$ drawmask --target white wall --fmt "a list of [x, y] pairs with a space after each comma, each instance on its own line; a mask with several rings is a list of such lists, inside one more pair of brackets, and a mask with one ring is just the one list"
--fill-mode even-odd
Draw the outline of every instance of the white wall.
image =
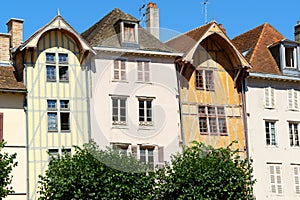
[[[92, 66], [92, 95], [91, 104], [92, 138], [102, 147], [108, 146], [112, 142], [118, 142], [129, 143], [133, 145], [147, 143], [164, 147], [165, 160], [169, 160], [170, 155], [179, 150], [180, 130], [179, 109], [177, 95], [178, 95], [176, 75], [174, 62], [174, 58], [153, 57], [143, 56], [131, 56], [106, 54], [99, 52], [95, 58], [95, 62]], [[128, 96], [127, 101], [128, 105], [127, 110], [127, 126], [120, 128], [112, 126], [111, 113], [111, 99], [110, 95], [123, 95]], [[153, 104], [153, 116], [154, 126], [143, 130], [138, 124], [138, 101], [137, 96], [141, 96], [154, 97]], [[119, 56], [128, 59], [127, 66], [127, 82], [118, 82], [112, 81], [113, 58]], [[150, 67], [150, 83], [137, 83], [137, 70], [136, 59], [142, 59], [151, 60]]]
[[[249, 150], [250, 156], [253, 160], [254, 173], [254, 177], [257, 181], [254, 187], [254, 193], [257, 199], [270, 199], [274, 200], [279, 199], [300, 199], [300, 195], [296, 195], [294, 189], [294, 181], [292, 168], [291, 164], [300, 164], [300, 147], [290, 147], [288, 121], [296, 121], [300, 123], [300, 111], [292, 111], [288, 110], [287, 92], [286, 89], [292, 87], [299, 90], [300, 86], [299, 83], [284, 82], [279, 80], [270, 80], [254, 79], [248, 78], [248, 91], [246, 91], [248, 123], [248, 128]], [[269, 171], [266, 163], [281, 163], [282, 169], [283, 195], [275, 195], [270, 192], [270, 182]], [[266, 146], [265, 120], [275, 120], [275, 126], [278, 144], [277, 146]], [[275, 88], [275, 109], [266, 109], [264, 105], [264, 87], [271, 86]]]

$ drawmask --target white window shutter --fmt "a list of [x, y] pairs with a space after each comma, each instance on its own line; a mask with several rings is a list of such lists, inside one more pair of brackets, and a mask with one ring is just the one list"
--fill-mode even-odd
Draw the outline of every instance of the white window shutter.
[[270, 88], [270, 105], [273, 109], [275, 106], [275, 93], [274, 88], [270, 87], [269, 90]]
[[277, 189], [278, 194], [282, 194], [283, 192], [282, 184], [281, 171], [281, 166], [277, 165], [279, 166], [276, 166], [276, 175]]
[[270, 100], [269, 87], [266, 87], [265, 90], [265, 107], [270, 107]]
[[288, 107], [289, 109], [293, 109], [293, 89], [289, 89], [288, 92]]
[[294, 103], [293, 101], [294, 105], [294, 108], [297, 109], [299, 108], [298, 102], [299, 104], [298, 97], [298, 91], [296, 90], [294, 90]]
[[164, 166], [164, 147], [158, 147], [158, 166], [159, 168]]
[[293, 167], [294, 171], [293, 169], [294, 173], [294, 180], [295, 190], [296, 194], [300, 194], [300, 179], [299, 181], [300, 177], [300, 173], [299, 175], [300, 171], [299, 172], [300, 167], [299, 166], [295, 166]]

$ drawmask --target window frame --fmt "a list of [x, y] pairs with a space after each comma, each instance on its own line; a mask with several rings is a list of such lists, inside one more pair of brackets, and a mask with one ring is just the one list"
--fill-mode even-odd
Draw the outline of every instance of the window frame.
[[[288, 124], [288, 129], [289, 129], [288, 131], [289, 135], [290, 147], [300, 147], [299, 134], [300, 134], [299, 132], [300, 124], [299, 122], [295, 122], [289, 121]], [[296, 134], [295, 132], [296, 130]]]
[[[199, 130], [200, 134], [205, 135], [209, 134], [214, 135], [221, 135], [227, 136], [228, 134], [227, 118], [226, 115], [225, 106], [217, 105], [203, 105], [199, 104], [198, 107], [198, 120]], [[220, 120], [224, 120], [223, 123], [223, 127], [221, 128]], [[214, 125], [212, 124], [214, 119], [215, 122]], [[224, 124], [225, 122], [225, 126], [224, 128]], [[223, 130], [225, 129], [226, 131]]]
[[[149, 126], [154, 126], [154, 121], [153, 116], [154, 118], [153, 111], [153, 100], [156, 98], [150, 97], [138, 97], [138, 123], [140, 127]], [[143, 105], [141, 108], [141, 101]], [[150, 105], [150, 108], [148, 108], [148, 105]], [[144, 120], [141, 120], [141, 118], [144, 118]], [[150, 104], [147, 103], [150, 102]], [[147, 119], [150, 118], [150, 120]], [[150, 112], [147, 112], [148, 111]]]
[[[54, 52], [56, 53], [51, 52], [47, 52], [45, 53], [46, 73], [46, 82], [51, 82], [68, 83], [70, 79], [69, 70], [69, 53], [63, 52]], [[65, 59], [62, 61], [61, 62], [60, 56], [64, 54], [66, 59]], [[52, 60], [48, 60], [49, 55], [51, 55], [55, 58]], [[65, 72], [63, 77], [61, 73], [63, 69]], [[50, 72], [50, 68], [54, 68], [51, 70]]]
[[284, 60], [285, 64], [284, 68], [289, 69], [296, 69], [298, 68], [297, 57], [298, 57], [297, 54], [297, 46], [289, 45], [284, 45]]
[[[214, 70], [212, 69], [208, 69], [198, 68], [197, 70], [196, 68], [194, 75], [195, 73], [195, 87], [197, 90], [214, 91], [215, 91], [214, 74]], [[200, 79], [202, 80], [199, 80]]]
[[[277, 132], [276, 123], [277, 125], [276, 120], [264, 120], [265, 136], [265, 141], [266, 146], [273, 147], [277, 147], [278, 145]], [[273, 128], [274, 130], [274, 137], [272, 137], [272, 133], [270, 132], [272, 129]], [[274, 141], [275, 141], [275, 143], [271, 142]], [[273, 125], [275, 126], [272, 127], [272, 125]], [[268, 123], [268, 127], [267, 125]], [[269, 134], [269, 138], [268, 136]], [[269, 140], [269, 144], [268, 142]]]
[[[128, 122], [128, 96], [116, 95], [111, 95], [111, 123], [113, 126], [117, 126], [119, 125], [123, 126], [127, 126]], [[117, 110], [117, 121], [114, 120], [114, 108], [118, 109]], [[124, 108], [125, 116], [122, 116], [121, 113], [121, 109]], [[125, 105], [125, 107], [121, 107], [121, 101], [124, 101]], [[117, 100], [117, 107], [114, 107], [114, 100]], [[125, 121], [120, 119], [123, 117], [125, 117]]]
[[[294, 191], [297, 196], [299, 196], [300, 194], [300, 164], [291, 164], [292, 169], [293, 173], [293, 177]], [[297, 174], [294, 172], [297, 171]]]
[[[129, 44], [138, 44], [139, 42], [138, 31], [138, 27], [137, 23], [128, 21], [122, 21], [121, 24], [121, 33], [122, 43]], [[126, 37], [127, 27], [130, 28], [133, 34], [134, 39], [132, 40], [126, 40]], [[129, 27], [132, 26], [134, 27]]]
[[[137, 77], [137, 79], [136, 77], [137, 82], [145, 83], [149, 83], [151, 80], [151, 60], [149, 59], [137, 59], [136, 61]], [[145, 70], [146, 65], [144, 64], [147, 63], [148, 65], [148, 71]], [[142, 70], [139, 70], [139, 63], [141, 63], [141, 66]], [[141, 73], [141, 75], [142, 79], [139, 79], [139, 73]], [[148, 80], [146, 80], [146, 73], [148, 73]]]
[[[113, 57], [112, 70], [112, 81], [117, 82], [127, 82], [128, 80], [128, 73], [127, 75], [128, 69], [127, 71], [128, 60], [127, 58], [119, 57], [115, 57], [114, 59]], [[124, 70], [122, 70], [122, 62], [124, 62]], [[118, 63], [118, 68], [116, 68], [116, 60]], [[114, 72], [117, 72], [118, 76], [117, 78], [115, 77], [116, 73]], [[122, 76], [122, 72], [124, 72], [124, 76]], [[123, 77], [125, 78], [122, 78]]]
[[[70, 105], [70, 101], [65, 99], [58, 100], [56, 99], [47, 99], [46, 103], [47, 109], [47, 131], [50, 132], [60, 132], [58, 133], [67, 132], [71, 132], [71, 124]], [[64, 119], [66, 114], [68, 120], [67, 125], [68, 128], [66, 129], [62, 127], [66, 126], [62, 124]], [[51, 115], [56, 117], [55, 118], [55, 122], [51, 123], [49, 122], [54, 121], [49, 118]], [[49, 126], [51, 124], [55, 124], [56, 129], [50, 129]], [[63, 104], [67, 104], [69, 106], [62, 108], [61, 106], [62, 102], [66, 102]], [[55, 105], [54, 107], [51, 105]], [[59, 102], [59, 107], [58, 105]]]

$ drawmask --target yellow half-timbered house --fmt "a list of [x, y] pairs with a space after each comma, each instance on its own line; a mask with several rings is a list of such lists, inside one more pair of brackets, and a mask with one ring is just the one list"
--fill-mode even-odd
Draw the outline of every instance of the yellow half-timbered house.
[[187, 32], [172, 39], [165, 43], [185, 55], [176, 59], [176, 64], [179, 76], [180, 86], [181, 122], [182, 122], [183, 141], [185, 145], [191, 145], [191, 142], [195, 140], [216, 147], [225, 147], [235, 140], [239, 142], [234, 147], [243, 151], [246, 147], [246, 136], [244, 118], [244, 101], [243, 80], [247, 70], [250, 66], [244, 58], [231, 43], [222, 26], [213, 21], [202, 26]]
[[24, 43], [17, 47], [13, 55], [15, 64], [19, 77], [28, 89], [27, 99], [25, 104], [27, 129], [28, 157], [28, 199], [37, 199], [38, 185], [39, 175], [43, 173], [48, 165], [49, 157], [48, 153], [54, 155], [73, 152], [72, 145], [79, 145], [88, 142], [90, 136], [89, 105], [89, 84], [88, 72], [89, 74], [88, 58], [92, 50], [76, 31], [58, 14], [47, 24], [36, 32], [27, 40]]

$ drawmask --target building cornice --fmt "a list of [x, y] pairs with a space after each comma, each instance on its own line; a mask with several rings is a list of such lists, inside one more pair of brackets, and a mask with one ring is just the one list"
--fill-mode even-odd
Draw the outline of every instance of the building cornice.
[[260, 79], [277, 80], [283, 81], [296, 82], [300, 82], [300, 77], [295, 77], [282, 75], [272, 74], [256, 73], [252, 73], [250, 72], [247, 78], [255, 78]]

